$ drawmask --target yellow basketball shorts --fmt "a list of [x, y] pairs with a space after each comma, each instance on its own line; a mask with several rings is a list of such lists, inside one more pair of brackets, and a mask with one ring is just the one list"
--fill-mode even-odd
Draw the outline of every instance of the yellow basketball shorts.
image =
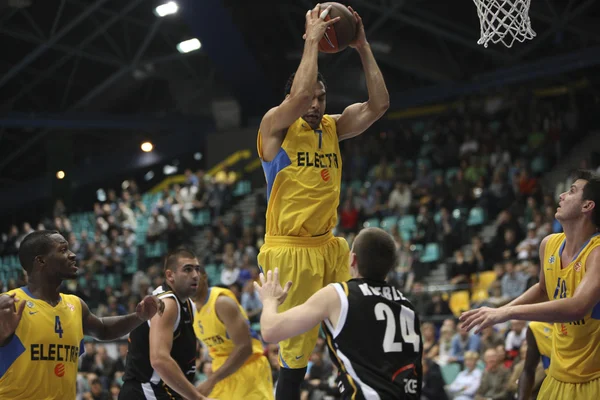
[[[349, 247], [347, 241], [343, 238], [334, 237], [332, 233], [317, 237], [281, 237], [267, 236], [258, 256], [259, 267], [263, 273], [279, 268], [280, 283], [284, 285], [289, 281], [294, 282], [285, 301], [278, 309], [282, 312], [302, 304], [308, 300], [313, 294], [330, 283], [346, 281], [350, 279], [349, 266]], [[302, 368], [306, 367], [316, 344], [319, 330], [319, 324], [311, 330], [301, 335], [280, 342], [279, 359], [280, 366], [286, 368]]]
[[208, 397], [223, 400], [274, 400], [274, 391], [271, 368], [268, 360], [265, 356], [261, 355], [259, 357], [245, 364], [234, 373], [217, 383]]
[[597, 399], [600, 395], [600, 378], [589, 382], [581, 383], [568, 383], [556, 380], [556, 379], [550, 376], [546, 376], [537, 397], [538, 400], [554, 400], [577, 399]]

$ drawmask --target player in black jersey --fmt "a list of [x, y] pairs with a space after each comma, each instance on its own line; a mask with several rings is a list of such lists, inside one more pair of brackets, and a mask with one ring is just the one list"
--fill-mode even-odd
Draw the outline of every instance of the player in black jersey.
[[156, 316], [130, 333], [129, 346], [124, 377], [124, 383], [118, 398], [123, 400], [154, 399], [158, 400], [189, 399], [199, 400], [207, 398], [198, 392], [193, 384], [196, 360], [196, 339], [193, 328], [195, 304], [190, 299], [197, 291], [200, 274], [202, 269], [196, 257], [191, 251], [181, 249], [167, 255], [164, 266], [165, 282], [152, 293], [165, 302], [165, 309], [162, 316]]
[[394, 287], [385, 283], [385, 278], [396, 262], [396, 248], [392, 237], [380, 228], [363, 229], [355, 239], [350, 257], [350, 271], [353, 279], [347, 282], [331, 284], [317, 292], [302, 305], [279, 314], [276, 307], [285, 301], [290, 282], [283, 289], [279, 281], [278, 270], [259, 275], [262, 285], [254, 284], [263, 302], [263, 309], [261, 317], [261, 332], [266, 342], [278, 342], [310, 330], [322, 321], [332, 359], [338, 370], [338, 384], [343, 399], [381, 400], [420, 399], [422, 380], [422, 344], [419, 319], [412, 304]]

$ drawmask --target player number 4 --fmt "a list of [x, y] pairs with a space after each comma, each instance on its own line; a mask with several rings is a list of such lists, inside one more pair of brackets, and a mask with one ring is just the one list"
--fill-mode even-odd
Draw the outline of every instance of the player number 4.
[[63, 331], [59, 316], [56, 316], [55, 319], [55, 334], [56, 332], [59, 336], [59, 338], [62, 338], [63, 336]]
[[[383, 348], [384, 352], [401, 352], [403, 343], [395, 341], [397, 323], [392, 309], [386, 303], [378, 303], [374, 309], [377, 320], [386, 320], [386, 327], [383, 344]], [[416, 333], [414, 323], [415, 316], [414, 311], [401, 305], [401, 311], [399, 316], [400, 328], [403, 342], [412, 344], [415, 352], [418, 352], [420, 347], [420, 337]]]

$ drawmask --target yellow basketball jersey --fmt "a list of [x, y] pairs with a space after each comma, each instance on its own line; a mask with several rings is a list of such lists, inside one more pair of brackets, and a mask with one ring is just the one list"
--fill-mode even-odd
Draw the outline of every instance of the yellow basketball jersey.
[[83, 341], [82, 309], [80, 299], [72, 295], [61, 294], [61, 300], [54, 308], [44, 301], [34, 298], [26, 287], [9, 291], [8, 294], [16, 293], [16, 297], [27, 302], [21, 320], [11, 341], [5, 346], [0, 348], [0, 399], [23, 400], [37, 399], [42, 400], [74, 400], [76, 396], [76, 385], [79, 357], [84, 350]]
[[548, 374], [548, 369], [551, 363], [552, 342], [553, 336], [553, 324], [549, 323], [533, 321], [529, 325], [528, 329], [530, 329], [535, 338], [536, 343], [541, 357], [544, 370]]
[[206, 302], [203, 304], [197, 304], [197, 312], [194, 319], [194, 330], [198, 339], [202, 341], [207, 347], [212, 360], [212, 367], [214, 371], [220, 368], [227, 359], [233, 350], [235, 346], [233, 342], [230, 338], [223, 323], [216, 314], [215, 307], [216, 301], [219, 296], [226, 296], [231, 298], [237, 303], [241, 313], [248, 323], [249, 328], [252, 339], [253, 355], [245, 362], [247, 363], [255, 359], [255, 356], [262, 356], [264, 352], [262, 344], [259, 337], [250, 327], [247, 315], [233, 293], [227, 289], [212, 286], [209, 290]]
[[[569, 383], [579, 383], [586, 382], [600, 378], [600, 370], [599, 366], [600, 358], [600, 304], [597, 304], [591, 312], [582, 319], [578, 321], [554, 324], [553, 343], [550, 366], [548, 374], [557, 380]], [[561, 257], [565, 244], [565, 233], [552, 235], [547, 242], [543, 262], [543, 267], [547, 293], [551, 301], [572, 297], [577, 287], [582, 280], [586, 272], [586, 260], [591, 251], [600, 244], [600, 237], [598, 233], [587, 242], [569, 264], [561, 268]]]
[[[267, 191], [266, 236], [318, 236], [333, 230], [337, 223], [337, 215], [341, 186], [342, 162], [335, 120], [330, 115], [324, 115], [318, 130], [313, 130], [301, 117], [290, 126], [277, 156], [270, 162], [261, 161], [267, 183]], [[257, 143], [259, 157], [262, 159], [261, 135], [259, 131]]]

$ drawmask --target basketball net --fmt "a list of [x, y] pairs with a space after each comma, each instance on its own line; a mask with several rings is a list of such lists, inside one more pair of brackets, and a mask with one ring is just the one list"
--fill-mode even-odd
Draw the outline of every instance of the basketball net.
[[495, 44], [502, 42], [505, 46], [510, 48], [516, 40], [520, 42], [533, 39], [537, 34], [532, 30], [529, 11], [531, 0], [473, 0], [477, 8], [478, 15], [480, 20], [480, 30], [481, 36], [477, 43], [487, 48], [490, 41]]

